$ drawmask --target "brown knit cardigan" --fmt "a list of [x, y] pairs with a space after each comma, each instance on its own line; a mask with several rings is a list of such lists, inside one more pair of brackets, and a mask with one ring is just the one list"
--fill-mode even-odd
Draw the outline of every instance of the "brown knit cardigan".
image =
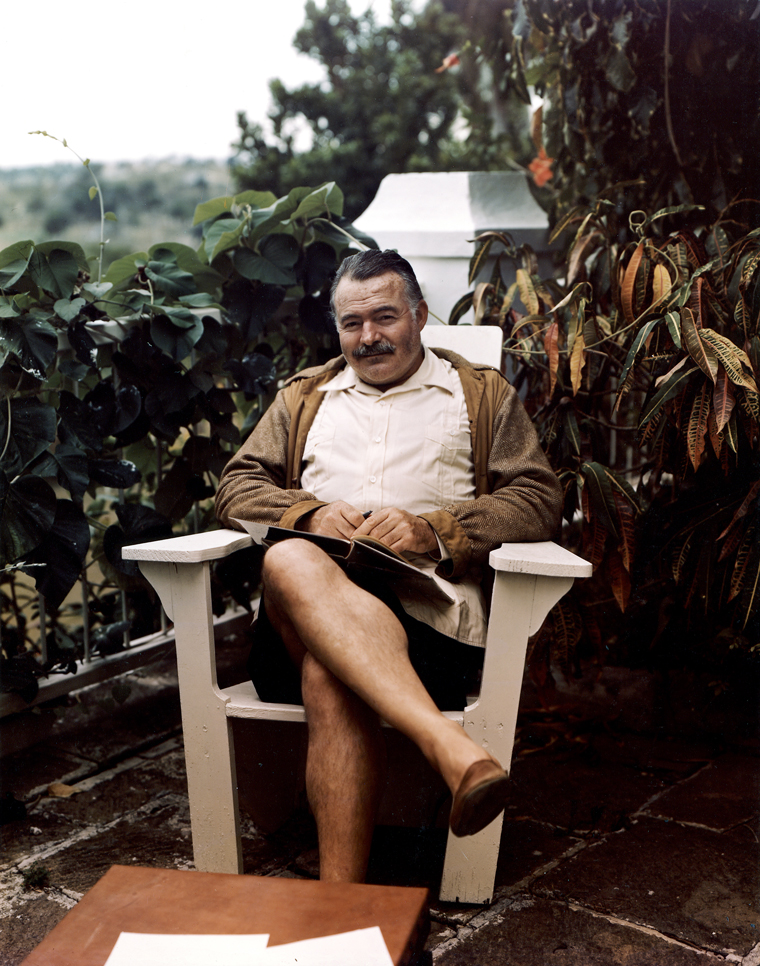
[[[420, 515], [430, 523], [451, 555], [438, 567], [441, 577], [480, 579], [490, 551], [504, 542], [549, 540], [559, 523], [562, 499], [560, 486], [541, 449], [534, 428], [514, 389], [496, 369], [471, 364], [454, 352], [434, 348], [435, 354], [452, 364], [460, 376], [469, 415], [476, 483], [476, 499], [442, 507]], [[321, 367], [307, 369], [288, 380], [245, 443], [224, 469], [216, 498], [216, 513], [222, 525], [235, 527], [234, 517], [295, 529], [299, 519], [324, 503], [300, 488], [300, 472], [306, 438], [324, 394], [315, 390], [336, 375], [346, 364], [342, 355]]]

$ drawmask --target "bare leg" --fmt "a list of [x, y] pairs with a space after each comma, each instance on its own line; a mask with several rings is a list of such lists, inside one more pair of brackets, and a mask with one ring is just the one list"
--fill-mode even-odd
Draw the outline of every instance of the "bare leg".
[[324, 880], [362, 882], [365, 878], [377, 808], [385, 774], [385, 746], [377, 716], [368, 706], [313, 657], [307, 654], [303, 663], [302, 686], [309, 728], [306, 780], [307, 793], [317, 825], [320, 857], [320, 878]]
[[265, 557], [263, 577], [267, 595], [267, 611], [294, 659], [300, 662], [307, 651], [374, 710], [379, 716], [416, 743], [453, 792], [457, 789], [465, 772], [475, 761], [489, 759], [488, 753], [474, 743], [458, 725], [443, 716], [420, 681], [408, 658], [408, 642], [402, 626], [386, 605], [351, 582], [334, 562], [315, 545], [293, 538], [272, 547]]

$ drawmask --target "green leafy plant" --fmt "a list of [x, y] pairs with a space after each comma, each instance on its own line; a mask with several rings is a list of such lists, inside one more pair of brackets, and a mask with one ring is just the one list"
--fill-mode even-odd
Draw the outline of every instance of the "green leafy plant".
[[[555, 229], [554, 238], [572, 232], [561, 283], [538, 278], [536, 258], [526, 245], [517, 250], [505, 234], [490, 231], [481, 236], [471, 264], [471, 282], [493, 258], [491, 275], [462, 298], [451, 315], [454, 323], [472, 306], [478, 323], [501, 325], [513, 381], [526, 399], [548, 455], [564, 486], [567, 535], [593, 564], [596, 574], [556, 607], [545, 634], [533, 644], [537, 650], [551, 646], [553, 658], [566, 667], [582, 653], [603, 657], [607, 648], [628, 665], [720, 660], [730, 649], [745, 657], [760, 650], [760, 379], [760, 233], [735, 218], [740, 206], [729, 208], [712, 224], [696, 230], [662, 227], [694, 216], [693, 205], [630, 215], [628, 232], [621, 232], [615, 207], [603, 197], [592, 207], [574, 208]], [[515, 264], [515, 282], [505, 284], [503, 262]]]
[[[332, 275], [351, 245], [372, 245], [342, 219], [342, 194], [334, 184], [293, 189], [284, 199], [262, 191], [215, 199], [199, 206], [194, 219], [204, 232], [199, 251], [171, 241], [114, 261], [101, 281], [91, 282], [84, 250], [70, 242], [19, 242], [0, 252], [0, 569], [4, 687], [33, 698], [38, 675], [53, 669], [72, 671], [85, 650], [107, 654], [123, 647], [127, 629], [136, 637], [157, 629], [158, 611], [135, 564], [120, 559], [124, 545], [214, 526], [212, 498], [223, 466], [263, 411], [278, 379], [335, 352], [337, 340], [329, 317], [327, 292]], [[231, 598], [247, 607], [256, 568], [226, 563], [214, 576], [215, 611], [222, 611]], [[46, 660], [30, 630], [35, 622], [46, 628]], [[82, 581], [81, 603], [70, 596], [77, 581]]]

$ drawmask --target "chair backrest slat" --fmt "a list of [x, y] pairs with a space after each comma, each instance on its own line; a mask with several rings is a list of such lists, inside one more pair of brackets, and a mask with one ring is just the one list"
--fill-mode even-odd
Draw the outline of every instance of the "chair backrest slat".
[[501, 369], [501, 360], [503, 332], [498, 326], [442, 325], [429, 323], [422, 329], [422, 342], [432, 348], [444, 348], [456, 352], [472, 362], [490, 365], [497, 369]]

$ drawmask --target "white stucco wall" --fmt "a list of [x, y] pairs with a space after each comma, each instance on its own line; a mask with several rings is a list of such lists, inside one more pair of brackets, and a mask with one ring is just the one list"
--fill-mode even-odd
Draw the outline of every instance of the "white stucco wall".
[[529, 191], [524, 175], [519, 172], [452, 172], [395, 174], [384, 177], [374, 201], [355, 222], [356, 226], [374, 238], [380, 247], [395, 249], [412, 264], [432, 313], [446, 323], [454, 303], [468, 291], [468, 269], [476, 235], [487, 229], [499, 229], [509, 232], [517, 246], [527, 242], [539, 255], [548, 249], [548, 222], [546, 216]]

